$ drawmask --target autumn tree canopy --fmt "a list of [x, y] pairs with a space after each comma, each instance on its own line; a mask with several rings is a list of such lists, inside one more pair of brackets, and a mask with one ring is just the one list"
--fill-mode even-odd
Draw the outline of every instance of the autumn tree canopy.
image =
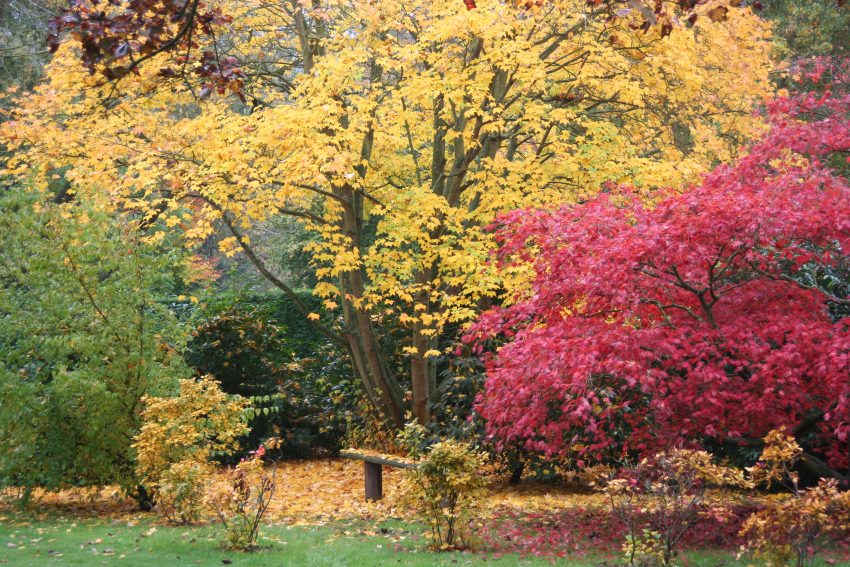
[[553, 210], [527, 209], [500, 216], [496, 224], [501, 264], [531, 266], [533, 283], [509, 306], [488, 311], [467, 335], [470, 342], [499, 337], [507, 343], [490, 359], [485, 390], [478, 404], [492, 435], [548, 454], [582, 459], [617, 458], [684, 443], [758, 446], [768, 431], [786, 428], [806, 447], [805, 461], [820, 474], [838, 474], [823, 467], [824, 460], [837, 471], [847, 470], [850, 438], [850, 327], [842, 314], [850, 301], [834, 274], [846, 273], [850, 230], [850, 184], [847, 177], [850, 152], [850, 74], [847, 67], [836, 71], [819, 62], [805, 69], [804, 77], [824, 85], [825, 93], [803, 92], [774, 100], [767, 107], [771, 131], [736, 162], [715, 168], [700, 184], [683, 193], [670, 195], [655, 206], [646, 206], [633, 188], [613, 188], [579, 205]]
[[[60, 37], [47, 79], [2, 125], [2, 138], [16, 153], [6, 169], [45, 182], [61, 174], [75, 187], [135, 219], [152, 241], [175, 229], [191, 243], [218, 237], [225, 253], [243, 252], [274, 285], [294, 297], [287, 283], [264, 262], [265, 251], [251, 243], [251, 229], [279, 215], [291, 215], [320, 237], [312, 251], [319, 283], [314, 292], [341, 309], [341, 322], [310, 314], [309, 322], [351, 353], [354, 367], [375, 407], [397, 425], [408, 407], [424, 422], [437, 381], [434, 358], [444, 350], [438, 339], [447, 325], [462, 324], [524, 277], [521, 273], [496, 274], [487, 261], [492, 236], [482, 230], [501, 211], [591, 198], [605, 182], [631, 182], [641, 193], [694, 180], [714, 163], [733, 157], [738, 146], [761, 129], [750, 109], [769, 95], [769, 28], [746, 7], [719, 2], [665, 2], [649, 27], [641, 10], [623, 9], [613, 15], [605, 3], [563, 0], [528, 7], [483, 0], [471, 10], [457, 0], [399, 2], [384, 0], [246, 1], [217, 3], [197, 31], [182, 31], [182, 19], [138, 20], [137, 1], [97, 7], [104, 14], [126, 16], [123, 30], [104, 30], [97, 41], [113, 41], [109, 56], [78, 28]], [[390, 322], [404, 326], [411, 338], [402, 347], [411, 359], [412, 393], [389, 368], [380, 327]], [[188, 33], [184, 50], [146, 49], [153, 23], [160, 39]], [[66, 17], [71, 25], [95, 5], [80, 1]], [[707, 15], [722, 4], [723, 17]], [[123, 43], [129, 29], [139, 36]]]

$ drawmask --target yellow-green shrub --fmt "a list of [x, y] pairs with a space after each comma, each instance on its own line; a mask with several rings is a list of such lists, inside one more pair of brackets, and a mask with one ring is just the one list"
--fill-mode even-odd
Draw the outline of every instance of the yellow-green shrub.
[[193, 524], [198, 522], [201, 518], [203, 510], [203, 500], [206, 484], [213, 470], [209, 464], [186, 459], [172, 464], [162, 472], [155, 488], [156, 511], [170, 522], [182, 524]]
[[192, 523], [199, 519], [204, 490], [213, 471], [211, 460], [213, 456], [230, 453], [236, 449], [237, 439], [248, 431], [246, 411], [248, 403], [244, 398], [224, 394], [212, 377], [180, 380], [178, 396], [172, 397], [145, 397], [142, 415], [142, 426], [133, 446], [137, 453], [137, 473], [147, 487], [154, 491], [158, 511], [171, 522]]
[[481, 471], [485, 462], [485, 454], [476, 451], [467, 444], [452, 440], [441, 441], [423, 450], [416, 441], [421, 437], [415, 431], [419, 426], [407, 426], [403, 441], [408, 447], [411, 455], [416, 461], [417, 467], [408, 471], [406, 494], [412, 506], [429, 526], [432, 546], [438, 549], [449, 549], [469, 546], [470, 527], [484, 483]]

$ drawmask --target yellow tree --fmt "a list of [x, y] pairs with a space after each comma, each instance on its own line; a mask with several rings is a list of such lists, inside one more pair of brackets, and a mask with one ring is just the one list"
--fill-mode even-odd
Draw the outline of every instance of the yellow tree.
[[[481, 0], [473, 10], [456, 0], [298, 0], [225, 2], [219, 8], [233, 18], [209, 18], [208, 28], [177, 53], [145, 51], [142, 39], [124, 45], [108, 36], [115, 53], [132, 61], [115, 71], [114, 61], [87, 59], [91, 76], [80, 61], [80, 33], [60, 44], [43, 83], [15, 111], [2, 128], [3, 140], [17, 151], [6, 169], [46, 181], [61, 167], [75, 188], [109, 200], [118, 211], [139, 217], [152, 239], [171, 229], [182, 230], [190, 241], [201, 241], [227, 230], [219, 245], [227, 253], [243, 252], [270, 282], [298, 301], [250, 239], [252, 227], [278, 215], [293, 215], [319, 236], [312, 250], [319, 283], [314, 292], [342, 309], [343, 323], [334, 328], [303, 309], [310, 323], [348, 350], [368, 396], [389, 422], [400, 425], [409, 406], [420, 421], [428, 421], [428, 403], [437, 385], [434, 357], [443, 351], [438, 339], [446, 327], [471, 320], [484, 302], [508, 298], [522, 274], [498, 274], [487, 261], [492, 239], [484, 229], [500, 211], [577, 200], [598, 191], [606, 181], [633, 183], [647, 190], [694, 181], [710, 164], [729, 158], [761, 125], [750, 109], [769, 93], [769, 29], [747, 8], [728, 8], [713, 0], [696, 7], [698, 19], [680, 10], [678, 2], [661, 3], [649, 22], [643, 10], [622, 9], [614, 15], [583, 0], [560, 0], [527, 7], [491, 0]], [[380, 327], [391, 320], [409, 330], [411, 401], [387, 363]], [[177, 22], [170, 33], [184, 33]]]

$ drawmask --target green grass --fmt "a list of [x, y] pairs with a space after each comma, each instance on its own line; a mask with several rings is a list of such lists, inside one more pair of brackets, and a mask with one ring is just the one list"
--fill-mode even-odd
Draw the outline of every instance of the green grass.
[[422, 551], [424, 542], [399, 525], [387, 527], [387, 535], [365, 535], [363, 529], [353, 525], [310, 527], [269, 526], [264, 529], [261, 544], [268, 549], [249, 553], [229, 552], [219, 548], [220, 529], [211, 526], [188, 528], [157, 526], [148, 522], [131, 525], [121, 521], [63, 520], [35, 521], [23, 526], [21, 521], [0, 526], [0, 558], [7, 565], [35, 566], [66, 565], [93, 566], [99, 565], [159, 567], [198, 565], [208, 566], [228, 564], [247, 567], [315, 566], [442, 565], [462, 565], [485, 563], [489, 565], [547, 565], [551, 563], [539, 560], [525, 560], [516, 556], [497, 559], [486, 555], [455, 553], [433, 553]]
[[[336, 524], [329, 526], [307, 527], [268, 526], [264, 529], [262, 543], [264, 550], [251, 553], [228, 552], [219, 547], [220, 530], [213, 526], [187, 528], [158, 526], [148, 521], [134, 522], [110, 520], [77, 520], [65, 518], [50, 520], [29, 521], [23, 518], [12, 518], [0, 523], [0, 564], [26, 566], [97, 566], [102, 565], [132, 567], [210, 566], [227, 565], [250, 567], [323, 566], [368, 567], [388, 565], [423, 566], [456, 565], [529, 566], [553, 564], [553, 560], [545, 558], [526, 558], [515, 555], [495, 556], [485, 553], [435, 553], [424, 551], [424, 540], [411, 531], [411, 526], [398, 523], [385, 523], [374, 526], [362, 524]], [[687, 564], [691, 567], [706, 567], [742, 565], [734, 561], [729, 552], [688, 553]], [[557, 560], [557, 565], [589, 567], [606, 563], [601, 557]]]

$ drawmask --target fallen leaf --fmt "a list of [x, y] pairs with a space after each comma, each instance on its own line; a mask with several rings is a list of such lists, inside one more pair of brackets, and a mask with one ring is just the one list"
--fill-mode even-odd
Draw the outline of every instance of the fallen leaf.
[[728, 15], [729, 9], [725, 6], [718, 6], [711, 9], [707, 12], [709, 19], [713, 22], [722, 22], [728, 20]]

